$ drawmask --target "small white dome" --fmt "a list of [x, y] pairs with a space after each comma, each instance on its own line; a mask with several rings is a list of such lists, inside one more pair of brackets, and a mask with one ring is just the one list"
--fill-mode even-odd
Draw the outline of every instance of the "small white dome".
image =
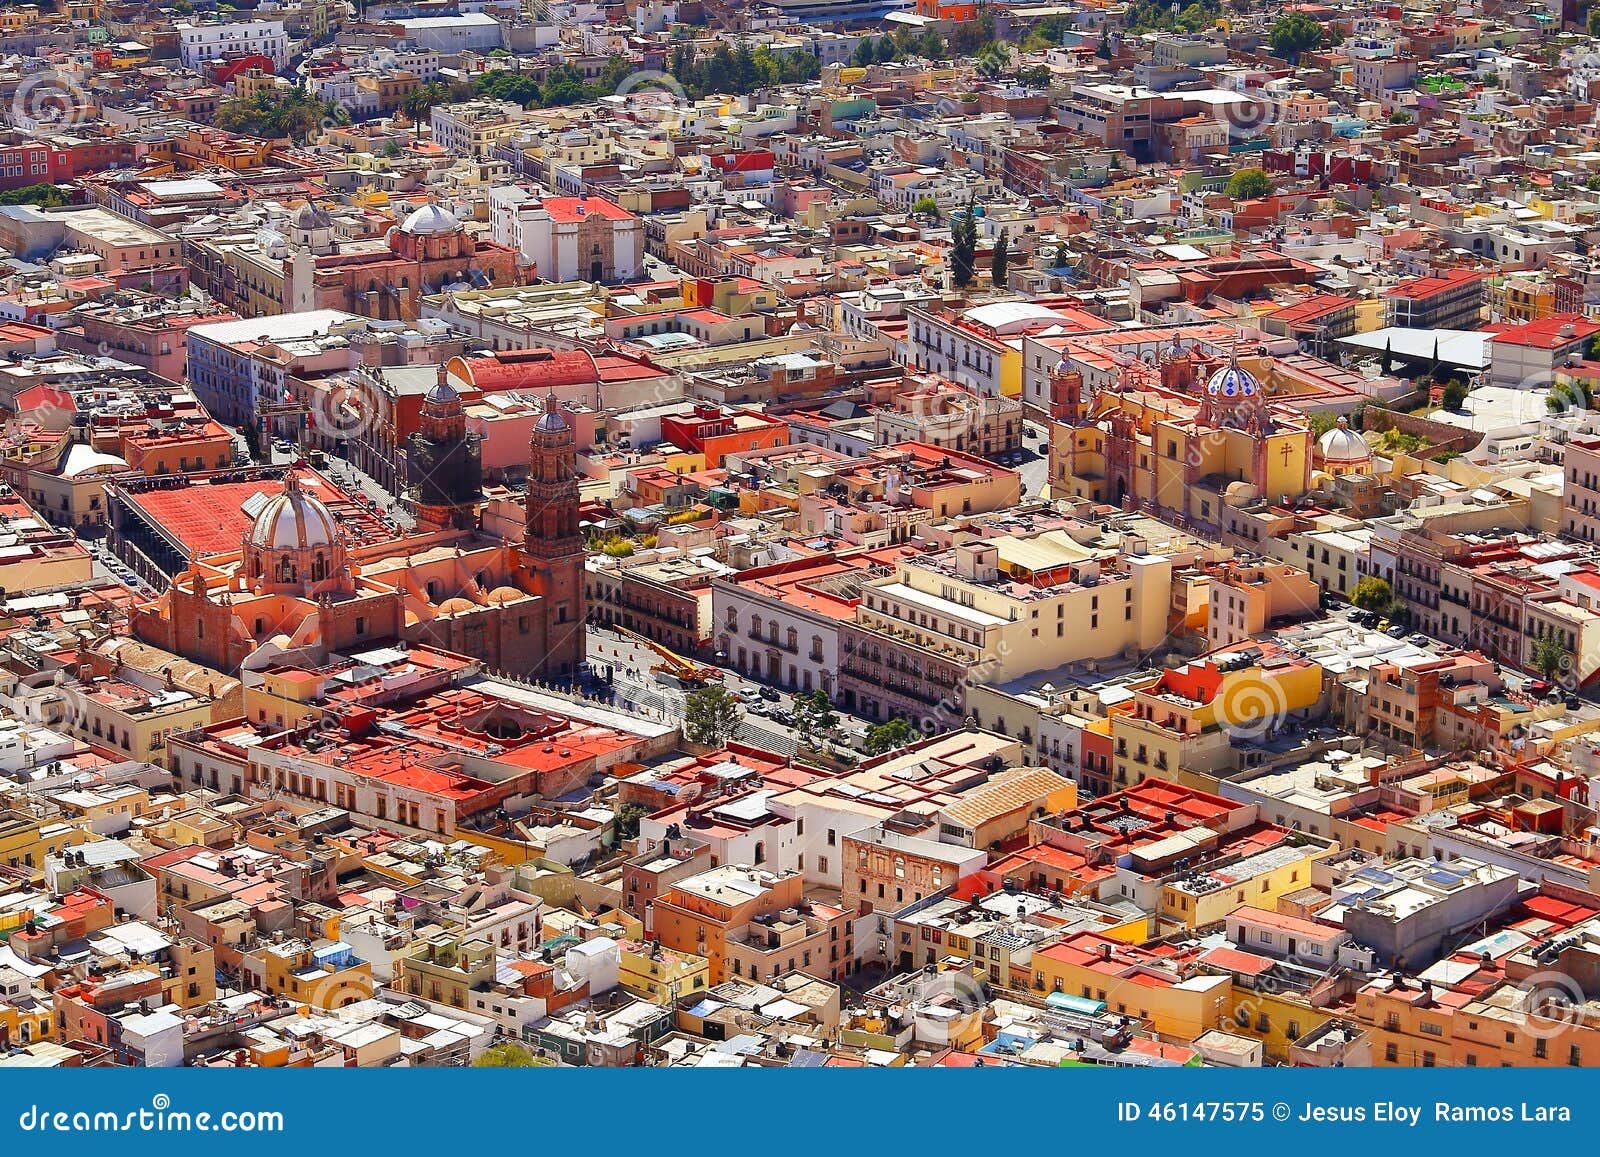
[[430, 203], [410, 215], [401, 226], [402, 232], [413, 236], [446, 234], [455, 232], [461, 228], [461, 224], [455, 216], [436, 203]]
[[291, 548], [308, 548], [332, 545], [337, 537], [335, 520], [323, 502], [293, 486], [270, 501], [258, 515], [251, 531], [251, 541], [255, 546], [268, 549]]
[[1323, 462], [1349, 463], [1370, 461], [1372, 455], [1370, 448], [1361, 436], [1349, 428], [1347, 419], [1341, 416], [1336, 427], [1326, 432], [1318, 441], [1318, 452]]
[[295, 227], [302, 230], [329, 229], [333, 227], [332, 219], [324, 210], [313, 201], [307, 200], [296, 212], [293, 221]]

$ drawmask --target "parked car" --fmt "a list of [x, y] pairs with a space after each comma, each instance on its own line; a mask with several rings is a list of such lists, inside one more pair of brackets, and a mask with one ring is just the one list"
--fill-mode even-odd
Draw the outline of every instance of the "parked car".
[[763, 686], [759, 690], [760, 697], [771, 702], [778, 702], [781, 697], [780, 692], [771, 687]]

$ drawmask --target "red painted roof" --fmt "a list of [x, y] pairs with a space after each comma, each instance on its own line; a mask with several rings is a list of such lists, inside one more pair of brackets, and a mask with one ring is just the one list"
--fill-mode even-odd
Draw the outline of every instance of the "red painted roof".
[[472, 386], [483, 392], [524, 390], [545, 391], [569, 386], [667, 376], [665, 371], [616, 354], [592, 355], [583, 349], [569, 350], [529, 349], [462, 358]]
[[717, 169], [729, 172], [759, 172], [772, 169], [775, 165], [775, 155], [769, 150], [754, 150], [745, 152], [717, 154], [711, 158], [712, 165]]
[[[1548, 350], [1554, 350], [1600, 333], [1600, 323], [1593, 322], [1578, 314], [1558, 314], [1550, 317], [1504, 330], [1496, 334], [1489, 340], [1493, 343]], [[1572, 331], [1569, 335], [1562, 332], [1569, 327]]]
[[552, 219], [559, 222], [573, 223], [597, 216], [609, 220], [634, 220], [634, 214], [603, 198], [591, 196], [583, 198], [546, 198], [539, 203], [550, 214]]
[[1473, 269], [1455, 270], [1438, 276], [1424, 277], [1400, 283], [1383, 291], [1385, 296], [1413, 299], [1425, 298], [1453, 289], [1466, 282], [1480, 280], [1485, 276], [1484, 271]]

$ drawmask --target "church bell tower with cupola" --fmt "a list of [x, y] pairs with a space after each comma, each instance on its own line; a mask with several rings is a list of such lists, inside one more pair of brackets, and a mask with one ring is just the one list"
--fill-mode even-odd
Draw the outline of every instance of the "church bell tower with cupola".
[[562, 415], [553, 391], [546, 399], [544, 412], [536, 423], [530, 442], [530, 466], [525, 499], [524, 559], [543, 603], [544, 660], [542, 674], [552, 677], [571, 677], [585, 656], [584, 541], [579, 526], [579, 491], [576, 473], [576, 446], [573, 428]]
[[482, 470], [480, 438], [467, 432], [465, 412], [460, 397], [449, 384], [446, 363], [441, 363], [437, 382], [425, 395], [421, 410], [418, 430], [408, 438], [406, 463], [408, 488], [415, 502], [418, 525], [424, 529], [475, 529], [482, 497]]

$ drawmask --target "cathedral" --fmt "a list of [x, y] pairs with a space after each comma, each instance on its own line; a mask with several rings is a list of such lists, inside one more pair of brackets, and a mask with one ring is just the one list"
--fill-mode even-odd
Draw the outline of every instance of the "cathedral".
[[1118, 382], [1086, 400], [1078, 377], [1058, 366], [1060, 420], [1052, 429], [1050, 476], [1051, 496], [1084, 498], [1129, 509], [1139, 509], [1203, 529], [1216, 530], [1227, 506], [1297, 498], [1311, 486], [1312, 438], [1309, 424], [1294, 410], [1274, 403], [1258, 373], [1241, 364], [1235, 350], [1220, 366], [1197, 349], [1175, 346], [1151, 363], [1137, 361], [1125, 366]]
[[524, 539], [520, 545], [483, 538], [476, 528], [482, 492], [479, 447], [466, 428], [460, 399], [443, 379], [426, 396], [421, 429], [408, 445], [408, 479], [418, 515], [417, 530], [390, 541], [352, 546], [316, 490], [330, 485], [317, 474], [297, 467], [289, 471], [278, 489], [264, 481], [257, 512], [238, 550], [193, 558], [161, 598], [133, 612], [132, 632], [144, 642], [229, 673], [285, 663], [320, 667], [332, 652], [350, 653], [397, 641], [424, 643], [481, 660], [487, 670], [540, 679], [571, 677], [585, 656], [584, 543], [579, 526], [574, 433], [551, 394], [531, 439]]

